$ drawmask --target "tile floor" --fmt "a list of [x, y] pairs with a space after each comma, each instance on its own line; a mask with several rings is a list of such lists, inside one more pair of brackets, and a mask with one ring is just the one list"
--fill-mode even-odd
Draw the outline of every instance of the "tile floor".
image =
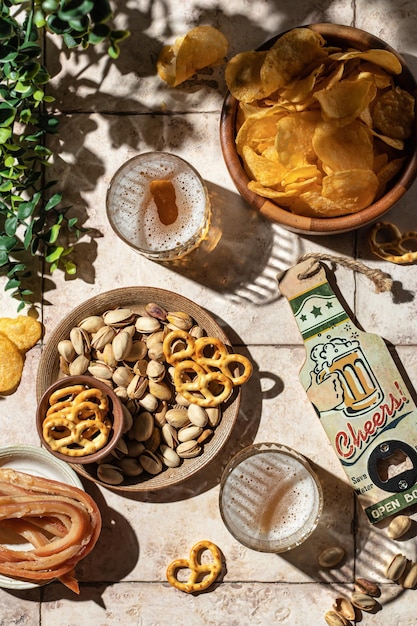
[[[381, 335], [394, 348], [413, 387], [417, 388], [416, 272], [414, 266], [396, 266], [379, 261], [369, 250], [367, 229], [331, 237], [298, 236], [260, 218], [239, 197], [224, 165], [219, 140], [219, 120], [225, 86], [222, 67], [207, 71], [176, 90], [167, 88], [154, 73], [159, 47], [202, 22], [218, 27], [230, 41], [230, 55], [257, 46], [278, 32], [306, 23], [327, 21], [360, 27], [382, 38], [402, 53], [417, 74], [417, 5], [409, 0], [294, 0], [289, 4], [265, 0], [127, 0], [116, 8], [117, 25], [132, 31], [118, 61], [113, 64], [89, 51], [70, 56], [57, 48], [56, 41], [48, 41], [46, 59], [53, 78], [52, 89], [62, 116], [61, 131], [53, 146], [57, 156], [52, 175], [60, 180], [66, 200], [91, 229], [77, 249], [78, 277], [70, 280], [59, 273], [38, 278], [45, 299], [40, 313], [45, 329], [44, 346], [60, 320], [85, 299], [117, 287], [148, 286], [166, 288], [186, 296], [206, 308], [227, 333], [237, 350], [247, 353], [255, 365], [254, 375], [244, 390], [235, 434], [210, 469], [210, 475], [177, 491], [130, 498], [87, 482], [84, 487], [100, 504], [104, 526], [97, 548], [77, 568], [82, 590], [77, 598], [58, 583], [27, 591], [0, 590], [0, 625], [73, 626], [87, 622], [96, 626], [253, 625], [319, 626], [337, 596], [350, 593], [355, 575], [377, 580], [383, 589], [380, 610], [363, 616], [362, 626], [417, 624], [415, 590], [406, 591], [384, 578], [384, 564], [398, 550], [416, 559], [416, 537], [397, 543], [387, 538], [386, 530], [372, 527], [363, 514], [299, 381], [298, 372], [304, 358], [304, 349], [287, 301], [278, 292], [276, 273], [295, 263], [301, 254], [312, 251], [353, 258], [392, 274], [393, 291], [378, 295], [367, 278], [339, 265], [333, 270], [338, 287], [363, 330]], [[161, 266], [139, 256], [114, 237], [105, 215], [105, 191], [116, 168], [131, 156], [146, 150], [167, 150], [188, 159], [206, 179], [213, 206], [216, 248], [195, 254], [190, 262], [176, 267]], [[246, 444], [268, 440], [287, 444], [307, 456], [316, 467], [324, 488], [325, 510], [318, 529], [304, 545], [284, 555], [258, 553], [242, 546], [232, 537], [220, 519], [218, 504], [220, 474], [229, 458]], [[175, 590], [165, 581], [165, 567], [172, 559], [185, 556], [193, 544], [204, 537], [216, 543], [224, 554], [225, 568], [220, 581], [209, 592], [194, 596]], [[38, 345], [28, 353], [21, 384], [12, 396], [0, 399], [3, 446], [19, 443], [40, 445], [35, 429], [36, 375], [43, 346]], [[415, 229], [416, 186], [385, 217], [404, 230]], [[325, 572], [317, 567], [317, 555], [324, 547], [337, 544], [346, 548], [346, 558], [342, 566]], [[16, 315], [16, 305], [5, 294], [1, 295], [1, 315]]]

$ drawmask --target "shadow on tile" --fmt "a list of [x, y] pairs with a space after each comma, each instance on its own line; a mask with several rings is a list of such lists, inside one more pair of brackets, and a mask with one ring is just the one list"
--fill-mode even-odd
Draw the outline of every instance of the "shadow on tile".
[[273, 302], [280, 297], [276, 279], [277, 273], [295, 263], [300, 253], [299, 241], [296, 235], [267, 220], [248, 206], [238, 194], [213, 183], [206, 181], [212, 206], [212, 223], [206, 240], [195, 250], [182, 259], [163, 264], [168, 268], [207, 287], [224, 295], [234, 302], [249, 302], [259, 306]]

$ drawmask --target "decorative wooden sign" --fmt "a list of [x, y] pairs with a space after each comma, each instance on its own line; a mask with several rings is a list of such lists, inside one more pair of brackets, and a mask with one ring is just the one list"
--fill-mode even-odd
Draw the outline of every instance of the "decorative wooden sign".
[[353, 322], [330, 286], [323, 266], [316, 264], [316, 271], [311, 273], [312, 261], [306, 260], [291, 268], [279, 279], [280, 290], [287, 298], [305, 344], [306, 358], [299, 375], [302, 384], [371, 523], [376, 523], [417, 502], [417, 408], [383, 339], [379, 336], [361, 331]]

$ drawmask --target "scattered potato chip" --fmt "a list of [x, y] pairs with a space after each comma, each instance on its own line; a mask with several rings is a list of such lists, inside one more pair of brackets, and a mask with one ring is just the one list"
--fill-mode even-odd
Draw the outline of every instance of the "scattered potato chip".
[[161, 79], [168, 83], [171, 86], [175, 87], [194, 75], [197, 71], [207, 67], [211, 67], [220, 64], [224, 59], [227, 54], [228, 48], [228, 42], [225, 36], [218, 30], [212, 26], [202, 25], [194, 28], [188, 32], [185, 36], [177, 38], [173, 46], [164, 46], [159, 56], [157, 63], [157, 71]]
[[236, 129], [236, 147], [249, 178], [248, 189], [297, 214], [313, 217], [332, 217], [357, 212], [382, 196], [391, 180], [399, 173], [404, 162], [407, 148], [406, 140], [411, 136], [415, 117], [415, 98], [395, 84], [395, 77], [402, 72], [401, 63], [394, 53], [382, 49], [357, 50], [329, 46], [321, 36], [309, 28], [302, 27], [289, 31], [280, 37], [268, 51], [241, 52], [227, 63], [225, 77], [230, 92], [239, 102]]
[[0, 394], [8, 394], [14, 391], [20, 381], [23, 369], [23, 358], [16, 345], [4, 334], [0, 333]]
[[15, 345], [22, 353], [26, 352], [38, 342], [42, 334], [42, 327], [40, 323], [32, 317], [19, 315], [17, 318], [8, 318], [4, 317], [0, 318], [0, 333], [6, 335], [8, 339], [12, 341]]

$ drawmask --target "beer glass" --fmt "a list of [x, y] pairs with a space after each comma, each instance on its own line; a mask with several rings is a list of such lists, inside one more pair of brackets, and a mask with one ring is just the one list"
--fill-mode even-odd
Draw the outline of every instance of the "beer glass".
[[115, 233], [126, 243], [147, 258], [157, 261], [169, 261], [181, 258], [197, 247], [207, 235], [210, 226], [211, 212], [210, 202], [206, 186], [200, 174], [187, 162], [176, 155], [164, 152], [149, 152], [135, 156], [120, 167], [114, 175], [107, 191], [106, 203], [108, 219]]

